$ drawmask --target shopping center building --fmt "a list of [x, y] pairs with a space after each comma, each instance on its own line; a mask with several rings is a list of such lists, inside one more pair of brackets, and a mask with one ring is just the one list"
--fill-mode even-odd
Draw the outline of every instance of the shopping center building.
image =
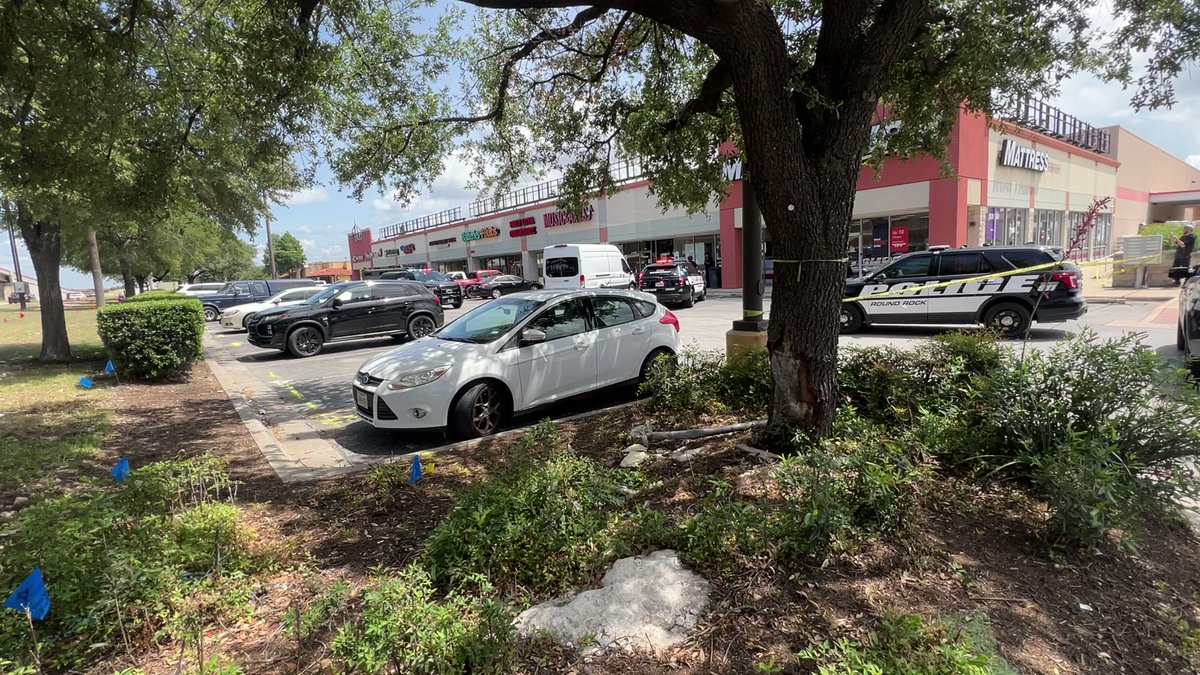
[[[949, 148], [947, 165], [933, 157], [887, 162], [879, 173], [865, 166], [860, 174], [846, 253], [858, 269], [869, 270], [901, 254], [936, 246], [1037, 243], [1063, 247], [1094, 199], [1113, 198], [1073, 258], [1094, 259], [1114, 254], [1123, 235], [1137, 234], [1145, 223], [1200, 219], [1200, 171], [1121, 127], [1096, 128], [1049, 105], [1029, 101], [999, 121], [960, 113]], [[611, 243], [619, 246], [635, 269], [662, 256], [690, 257], [705, 270], [711, 284], [727, 288], [741, 287], [741, 185], [739, 164], [728, 166], [729, 196], [700, 213], [688, 215], [684, 209], [661, 210], [635, 162], [619, 166], [615, 177], [623, 189], [611, 195], [592, 198], [580, 213], [561, 211], [554, 203], [563, 196], [560, 181], [549, 181], [460, 207], [374, 230], [354, 228], [348, 239], [356, 277], [369, 278], [391, 269], [420, 266], [447, 271], [494, 269], [531, 278], [539, 276], [542, 249], [558, 243]], [[773, 274], [770, 226], [767, 222], [765, 274]]]

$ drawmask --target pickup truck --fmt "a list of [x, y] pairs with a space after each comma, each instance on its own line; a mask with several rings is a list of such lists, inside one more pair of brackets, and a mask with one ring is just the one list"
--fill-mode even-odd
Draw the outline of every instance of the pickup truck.
[[498, 276], [503, 273], [498, 270], [478, 270], [471, 272], [466, 272], [466, 279], [454, 280], [460, 287], [465, 297], [474, 297], [473, 293], [474, 287], [490, 277]]
[[315, 286], [314, 281], [307, 279], [286, 280], [243, 280], [227, 282], [219, 292], [213, 295], [200, 296], [196, 299], [201, 300], [206, 321], [217, 321], [222, 310], [231, 306], [264, 301], [281, 291], [299, 287]]

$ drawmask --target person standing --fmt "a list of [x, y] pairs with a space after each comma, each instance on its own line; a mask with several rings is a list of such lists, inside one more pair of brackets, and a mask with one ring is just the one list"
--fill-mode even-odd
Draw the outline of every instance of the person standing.
[[[1191, 223], [1183, 227], [1183, 236], [1172, 236], [1172, 241], [1177, 247], [1172, 266], [1176, 268], [1191, 268], [1191, 256], [1195, 248], [1197, 238], [1194, 232], [1194, 227]], [[1177, 279], [1174, 285], [1179, 286], [1182, 282]]]

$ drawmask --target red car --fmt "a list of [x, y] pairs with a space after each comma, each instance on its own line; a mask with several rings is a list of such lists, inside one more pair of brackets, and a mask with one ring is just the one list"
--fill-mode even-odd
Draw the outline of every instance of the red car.
[[466, 279], [456, 279], [455, 281], [461, 288], [465, 297], [475, 297], [474, 291], [476, 286], [483, 281], [492, 277], [499, 276], [503, 273], [498, 270], [478, 270], [473, 272], [466, 272]]

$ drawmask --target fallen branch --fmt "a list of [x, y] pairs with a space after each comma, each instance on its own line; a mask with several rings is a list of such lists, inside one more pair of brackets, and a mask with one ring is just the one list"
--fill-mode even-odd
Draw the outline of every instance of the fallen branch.
[[660, 432], [650, 432], [645, 435], [649, 441], [670, 440], [690, 440], [738, 432], [765, 426], [767, 422], [765, 419], [751, 422], [740, 423], [722, 427], [703, 429], [694, 429]]
[[739, 444], [735, 447], [740, 451], [768, 461], [779, 461], [783, 458], [779, 455], [765, 450], [742, 444]]

